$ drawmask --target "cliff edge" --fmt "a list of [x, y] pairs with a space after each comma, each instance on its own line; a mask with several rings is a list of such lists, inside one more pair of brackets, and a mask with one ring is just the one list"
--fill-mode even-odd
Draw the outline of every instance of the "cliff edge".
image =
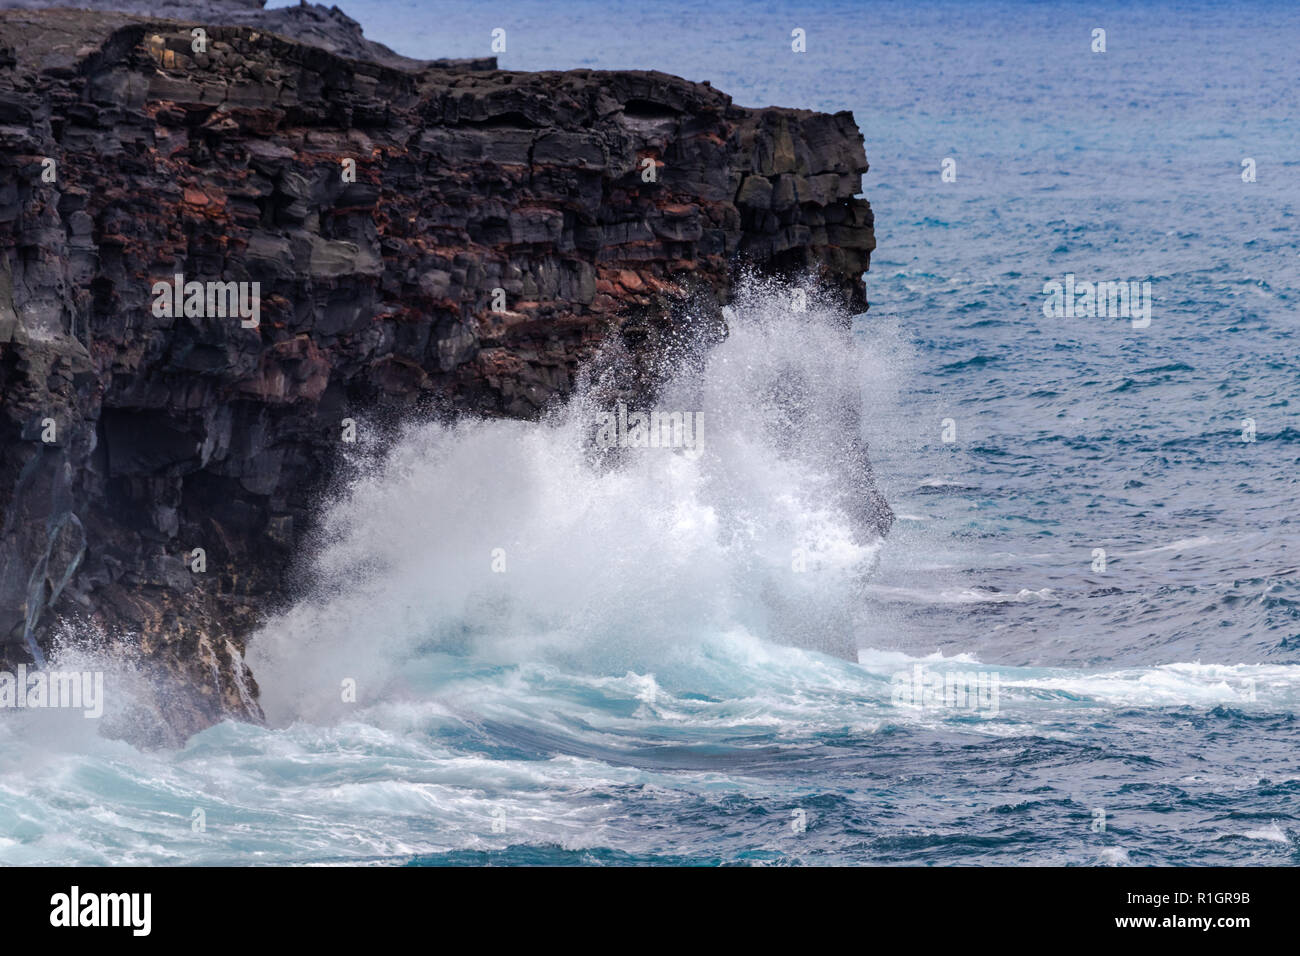
[[[0, 667], [43, 657], [61, 619], [92, 623], [110, 644], [129, 640], [169, 689], [160, 722], [143, 736], [171, 744], [227, 715], [257, 719], [256, 682], [242, 661], [243, 639], [277, 599], [350, 422], [417, 411], [529, 417], [572, 388], [579, 368], [609, 334], [623, 334], [631, 352], [649, 350], [684, 308], [725, 304], [739, 268], [814, 276], [852, 311], [866, 309], [862, 280], [874, 243], [872, 210], [857, 194], [868, 162], [851, 114], [741, 108], [712, 87], [653, 72], [507, 72], [487, 60], [413, 61], [368, 42], [342, 13], [306, 6], [293, 13], [230, 1], [172, 21], [105, 10], [9, 10], [0, 14]], [[317, 27], [292, 40], [275, 32], [290, 16]]]

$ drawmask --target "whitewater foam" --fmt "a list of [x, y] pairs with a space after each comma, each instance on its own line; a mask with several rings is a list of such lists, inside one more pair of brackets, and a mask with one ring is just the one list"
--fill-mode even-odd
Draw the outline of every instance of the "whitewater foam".
[[467, 653], [495, 662], [558, 661], [573, 669], [602, 673], [651, 670], [673, 644], [738, 630], [782, 643], [852, 656], [860, 626], [857, 594], [879, 559], [879, 534], [870, 521], [873, 487], [858, 449], [873, 421], [887, 414], [898, 373], [891, 353], [867, 349], [849, 333], [846, 317], [814, 302], [796, 312], [788, 289], [755, 283], [740, 290], [726, 339], [663, 386], [656, 400], [663, 409], [691, 409], [707, 426], [698, 455], [671, 448], [635, 448], [614, 458], [592, 454], [592, 437], [606, 414], [590, 393], [580, 393], [537, 422], [486, 420], [411, 424], [385, 456], [367, 466], [325, 509], [320, 546], [311, 558], [312, 585], [292, 610], [267, 624], [249, 643], [249, 661], [262, 689], [262, 704], [271, 721], [334, 719], [348, 712], [338, 688], [347, 679], [365, 699], [401, 692], [434, 650]]

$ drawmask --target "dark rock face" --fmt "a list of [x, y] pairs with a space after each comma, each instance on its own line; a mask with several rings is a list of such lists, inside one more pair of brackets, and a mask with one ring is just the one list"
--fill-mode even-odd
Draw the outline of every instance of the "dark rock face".
[[[491, 61], [409, 61], [365, 40], [345, 16], [314, 6], [271, 12], [233, 2], [206, 9], [203, 22], [151, 20], [115, 12], [11, 11], [0, 15], [0, 667], [41, 655], [60, 617], [95, 622], [116, 642], [129, 635], [171, 691], [157, 742], [178, 741], [227, 714], [257, 719], [256, 686], [242, 661], [243, 638], [285, 589], [285, 576], [351, 421], [364, 429], [407, 411], [529, 416], [573, 388], [578, 370], [612, 331], [635, 359], [676, 323], [686, 302], [713, 308], [727, 300], [738, 267], [815, 275], [853, 311], [866, 308], [861, 279], [874, 244], [871, 209], [857, 194], [867, 162], [852, 115], [738, 108], [721, 92], [659, 73], [578, 71], [532, 74], [497, 71]], [[159, 309], [155, 283], [258, 283], [259, 325], [250, 328], [230, 311]], [[268, 32], [294, 19], [295, 41]], [[193, 48], [193, 27], [207, 31], [202, 53]]]

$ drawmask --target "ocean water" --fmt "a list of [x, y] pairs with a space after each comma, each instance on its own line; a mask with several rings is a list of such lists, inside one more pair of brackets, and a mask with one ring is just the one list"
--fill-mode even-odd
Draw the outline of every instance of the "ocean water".
[[[372, 37], [414, 57], [487, 55], [494, 27], [507, 29], [504, 68], [651, 68], [712, 82], [742, 104], [852, 110], [866, 137], [878, 246], [866, 283], [872, 307], [846, 339], [820, 305], [796, 313], [788, 289], [755, 286], [733, 308], [733, 335], [659, 404], [702, 411], [702, 448], [627, 455], [612, 466], [584, 450], [594, 411], [579, 398], [540, 423], [412, 424], [389, 457], [356, 460], [353, 483], [322, 504], [324, 533], [309, 556], [302, 600], [259, 632], [249, 647], [269, 726], [223, 723], [176, 751], [148, 752], [100, 736], [79, 714], [19, 713], [0, 718], [0, 863], [83, 863], [1285, 865], [1300, 862], [1300, 566], [1296, 514], [1300, 429], [1295, 334], [1300, 296], [1297, 9], [1289, 3], [1070, 5], [1027, 3], [715, 2], [429, 3], [355, 0], [344, 7]], [[853, 474], [832, 449], [843, 407], [859, 407], [878, 479], [899, 518], [885, 541], [867, 540], [838, 503]], [[1044, 284], [1065, 278], [1151, 282], [1151, 321], [1044, 315]], [[939, 699], [910, 690], [936, 674], [975, 692]], [[805, 413], [797, 441], [777, 425], [791, 401]], [[847, 632], [859, 661], [827, 653]], [[790, 52], [791, 29], [807, 31], [807, 53]], [[1106, 29], [1106, 53], [1091, 52], [1093, 29]]]

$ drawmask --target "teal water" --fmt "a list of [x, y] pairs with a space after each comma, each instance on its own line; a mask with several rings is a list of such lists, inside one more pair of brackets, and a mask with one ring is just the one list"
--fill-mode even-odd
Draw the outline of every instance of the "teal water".
[[[653, 68], [715, 83], [742, 104], [852, 110], [866, 137], [878, 240], [852, 348], [842, 348], [821, 313], [792, 314], [785, 289], [760, 290], [737, 307], [735, 334], [697, 380], [677, 383], [682, 407], [705, 408], [709, 453], [696, 461], [671, 453], [601, 472], [579, 454], [584, 409], [575, 404], [544, 424], [414, 424], [396, 451], [323, 507], [330, 538], [311, 559], [315, 586], [251, 644], [271, 726], [219, 725], [176, 752], [145, 752], [100, 737], [79, 715], [11, 714], [0, 720], [0, 863], [747, 863], [1295, 865], [1300, 789], [1300, 579], [1295, 508], [1300, 437], [1295, 336], [1299, 290], [1296, 11], [1285, 3], [1066, 6], [1034, 3], [565, 3], [375, 3], [348, 4], [370, 36], [414, 57], [487, 55], [493, 27], [508, 30], [503, 68]], [[825, 495], [843, 477], [815, 456], [771, 439], [766, 395], [793, 372], [814, 383], [813, 409], [860, 403], [878, 477], [899, 518], [886, 542], [861, 542]], [[1043, 285], [1065, 278], [1151, 281], [1152, 322], [1044, 316]], [[915, 706], [897, 694], [920, 673], [968, 677], [986, 692], [983, 706]], [[861, 650], [858, 664], [819, 652], [821, 635], [848, 628]], [[791, 542], [803, 549], [811, 570], [791, 573]], [[792, 28], [807, 30], [808, 53], [789, 52]], [[1107, 29], [1107, 53], [1090, 52], [1093, 28]], [[356, 681], [357, 703], [340, 701], [342, 680]], [[1242, 182], [1242, 158], [1255, 159], [1257, 182]], [[504, 549], [508, 571], [490, 571], [493, 549]], [[943, 159], [956, 160], [956, 182], [941, 181]]]

